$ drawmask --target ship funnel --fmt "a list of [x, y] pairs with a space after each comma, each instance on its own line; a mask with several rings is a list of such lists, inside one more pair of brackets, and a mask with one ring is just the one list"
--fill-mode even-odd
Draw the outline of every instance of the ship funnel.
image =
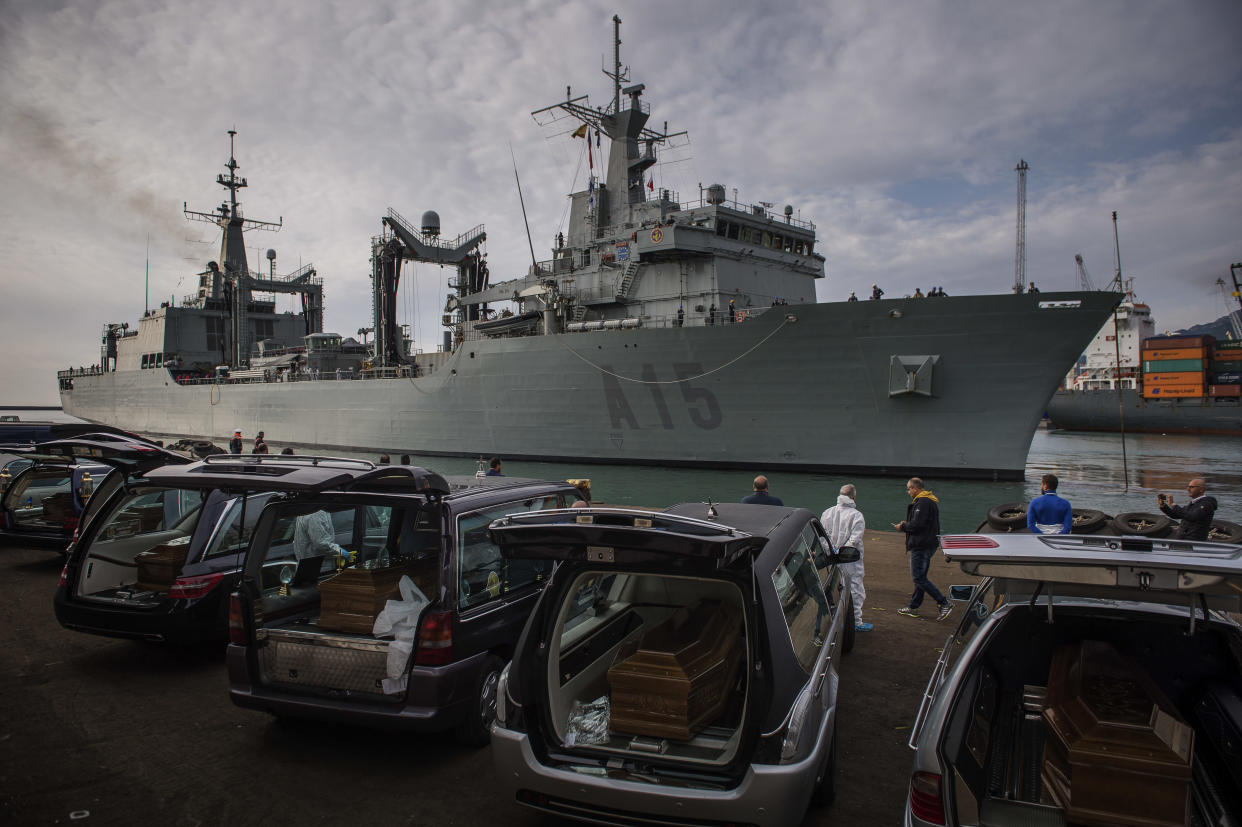
[[423, 213], [421, 221], [421, 229], [424, 235], [434, 237], [438, 237], [440, 233], [440, 218], [437, 212], [429, 210]]
[[707, 190], [707, 201], [711, 204], [722, 204], [725, 200], [725, 186], [718, 184], [711, 184]]

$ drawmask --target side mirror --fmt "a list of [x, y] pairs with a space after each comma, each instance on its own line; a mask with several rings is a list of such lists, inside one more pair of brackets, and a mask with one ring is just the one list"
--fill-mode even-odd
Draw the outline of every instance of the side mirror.
[[861, 559], [861, 554], [857, 548], [849, 546], [838, 547], [832, 561], [837, 564], [844, 563], [856, 562]]
[[948, 599], [959, 602], [969, 602], [973, 599], [977, 587], [974, 585], [951, 585], [949, 589]]

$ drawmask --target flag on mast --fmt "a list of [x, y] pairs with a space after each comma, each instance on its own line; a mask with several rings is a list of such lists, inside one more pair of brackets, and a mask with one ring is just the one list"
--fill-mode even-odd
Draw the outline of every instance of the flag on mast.
[[572, 137], [577, 138], [587, 138], [587, 124], [584, 123], [576, 130], [572, 133]]

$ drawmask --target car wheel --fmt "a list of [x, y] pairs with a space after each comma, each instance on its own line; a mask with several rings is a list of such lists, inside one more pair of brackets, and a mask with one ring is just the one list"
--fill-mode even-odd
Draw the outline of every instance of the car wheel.
[[456, 733], [458, 741], [467, 746], [478, 747], [486, 746], [490, 741], [490, 728], [496, 717], [496, 692], [500, 674], [504, 667], [504, 661], [494, 655], [490, 655], [484, 660], [476, 685], [472, 703], [465, 719], [458, 727]]
[[1213, 520], [1208, 535], [1208, 540], [1213, 542], [1242, 543], [1242, 525], [1222, 520]]
[[834, 722], [828, 753], [814, 782], [811, 799], [812, 804], [816, 806], [826, 806], [832, 804], [836, 795], [835, 776], [836, 754], [836, 723]]
[[1111, 522], [1112, 528], [1120, 535], [1142, 536], [1158, 538], [1167, 536], [1170, 532], [1172, 527], [1172, 520], [1163, 514], [1136, 512], [1129, 512], [1116, 515]]
[[1074, 508], [1072, 512], [1072, 525], [1071, 534], [1091, 534], [1106, 526], [1112, 518], [1103, 512], [1093, 509], [1080, 509]]
[[1025, 529], [1027, 520], [1027, 502], [1016, 502], [999, 505], [989, 509], [987, 520], [992, 527], [1003, 530]]
[[852, 600], [852, 596], [843, 604], [844, 619], [842, 639], [842, 652], [846, 654], [850, 653], [854, 647], [857, 633], [854, 618], [854, 613]]

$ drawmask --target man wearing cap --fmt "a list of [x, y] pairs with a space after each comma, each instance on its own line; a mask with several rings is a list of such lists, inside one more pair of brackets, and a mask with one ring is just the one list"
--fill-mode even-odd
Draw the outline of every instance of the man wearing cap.
[[243, 445], [242, 434], [241, 430], [235, 430], [233, 433], [233, 437], [229, 443], [229, 454], [241, 454]]

